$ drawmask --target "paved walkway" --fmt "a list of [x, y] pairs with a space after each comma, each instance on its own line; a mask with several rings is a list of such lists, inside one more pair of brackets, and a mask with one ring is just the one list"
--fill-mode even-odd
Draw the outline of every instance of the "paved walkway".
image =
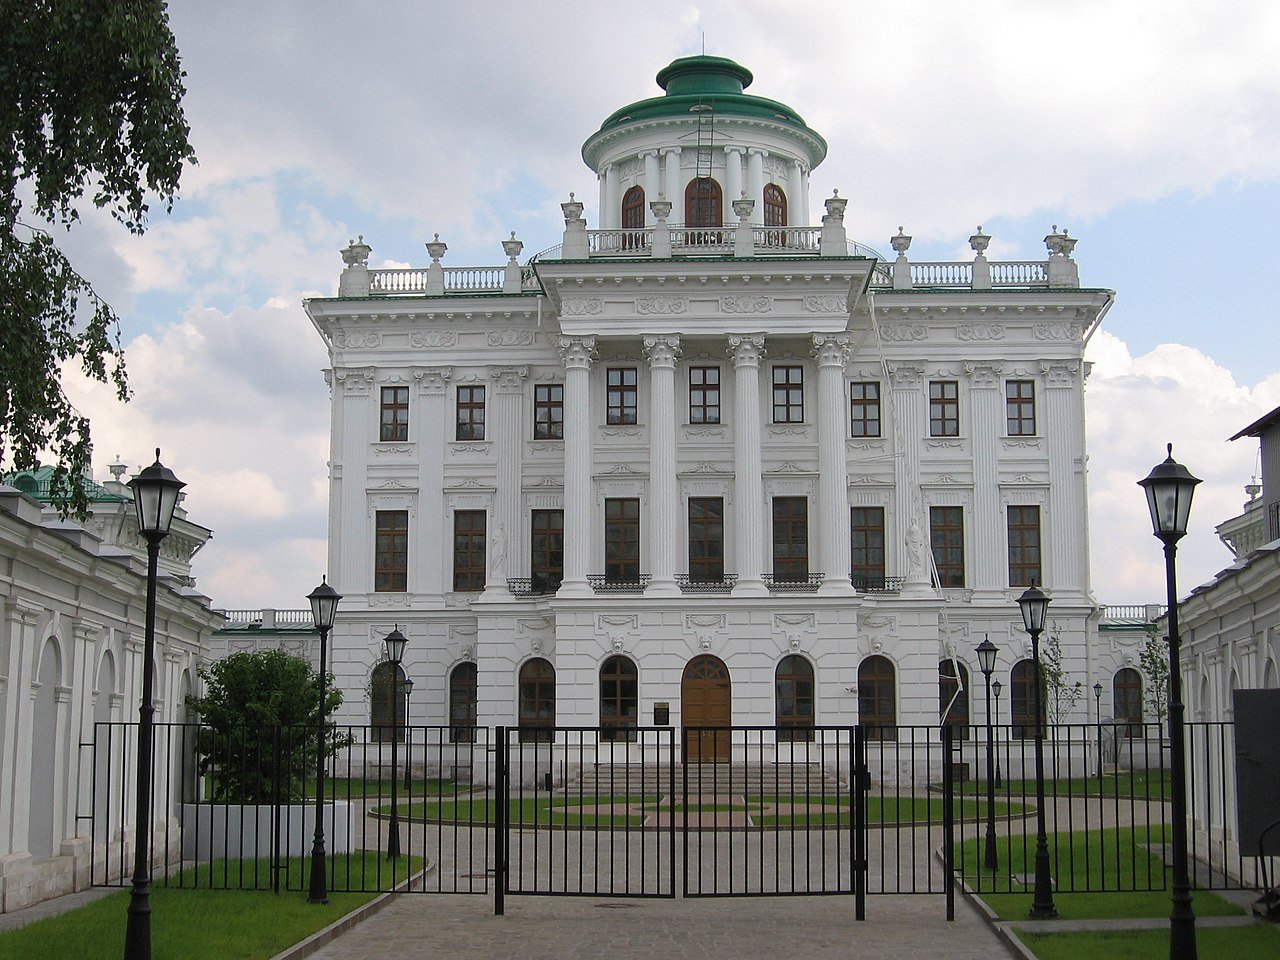
[[997, 960], [1015, 955], [967, 903], [957, 899], [955, 922], [947, 923], [942, 896], [885, 896], [868, 898], [866, 922], [854, 921], [852, 896], [673, 900], [612, 900], [601, 898], [508, 897], [505, 917], [494, 917], [492, 897], [449, 895], [401, 895], [385, 908], [310, 956], [316, 960], [381, 960], [395, 956], [483, 957], [487, 960], [572, 960], [607, 956], [612, 960], [777, 960], [781, 956], [818, 960], [851, 958], [919, 960], [930, 956], [959, 960]]

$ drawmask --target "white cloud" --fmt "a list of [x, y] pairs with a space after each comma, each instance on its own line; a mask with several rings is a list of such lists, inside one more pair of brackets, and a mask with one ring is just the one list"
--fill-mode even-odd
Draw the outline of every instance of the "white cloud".
[[1183, 594], [1230, 563], [1233, 557], [1213, 532], [1217, 524], [1240, 513], [1245, 497], [1242, 488], [1254, 471], [1258, 442], [1247, 438], [1232, 442], [1226, 439], [1276, 405], [1280, 392], [1280, 373], [1252, 388], [1237, 383], [1230, 372], [1196, 349], [1177, 344], [1162, 344], [1143, 356], [1132, 357], [1123, 341], [1104, 331], [1095, 335], [1087, 354], [1094, 364], [1086, 389], [1093, 580], [1100, 602], [1164, 602], [1163, 550], [1152, 534], [1143, 492], [1136, 484], [1166, 455], [1166, 443], [1173, 442], [1175, 459], [1204, 481], [1196, 490], [1189, 534], [1179, 545], [1179, 588]]

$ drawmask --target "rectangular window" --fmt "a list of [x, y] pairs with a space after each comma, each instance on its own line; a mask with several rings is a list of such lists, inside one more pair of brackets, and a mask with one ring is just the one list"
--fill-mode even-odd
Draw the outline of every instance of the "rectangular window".
[[457, 405], [456, 441], [484, 440], [485, 436], [485, 388], [481, 386], [458, 386], [457, 391]]
[[605, 577], [607, 582], [632, 584], [640, 582], [640, 500], [633, 498], [611, 498], [605, 500]]
[[722, 583], [724, 578], [724, 499], [717, 497], [690, 497], [688, 503], [688, 544], [690, 581], [696, 583]]
[[535, 592], [551, 592], [558, 589], [563, 579], [564, 527], [563, 509], [532, 510], [531, 533], [531, 586]]
[[939, 581], [938, 585], [942, 587], [965, 587], [963, 507], [930, 507], [930, 527], [931, 547]]
[[808, 548], [807, 499], [803, 497], [774, 497], [772, 501], [773, 533], [773, 577], [776, 582], [805, 582], [809, 577]]
[[851, 512], [851, 578], [855, 588], [861, 590], [882, 590], [885, 585], [885, 544], [884, 509], [880, 507], [852, 507]]
[[803, 375], [803, 367], [796, 365], [777, 365], [772, 368], [773, 384], [773, 423], [800, 423], [804, 422]]
[[1038, 506], [1011, 506], [1007, 507], [1007, 523], [1009, 582], [1010, 587], [1027, 587], [1042, 584], [1040, 510]]
[[689, 424], [717, 424], [721, 423], [720, 370], [718, 366], [689, 367]]
[[1007, 432], [1008, 436], [1034, 436], [1036, 432], [1035, 383], [1030, 380], [1006, 380], [1006, 402]]
[[475, 592], [484, 590], [486, 578], [486, 513], [482, 510], [457, 510], [454, 514], [454, 563], [453, 590], [461, 592]]
[[637, 414], [638, 392], [638, 374], [636, 368], [612, 368], [607, 370], [607, 424], [631, 425], [638, 422]]
[[564, 411], [563, 407], [564, 389], [563, 384], [539, 384], [534, 386], [534, 439], [564, 439]]
[[408, 387], [396, 386], [383, 386], [381, 390], [380, 428], [379, 439], [383, 442], [408, 441]]
[[850, 387], [850, 437], [881, 437], [880, 383], [875, 381], [870, 382], [851, 382]]
[[375, 565], [374, 588], [375, 592], [403, 592], [407, 590], [408, 520], [408, 511], [377, 511], [375, 515]]
[[929, 395], [930, 437], [954, 437], [959, 435], [958, 381], [929, 381]]

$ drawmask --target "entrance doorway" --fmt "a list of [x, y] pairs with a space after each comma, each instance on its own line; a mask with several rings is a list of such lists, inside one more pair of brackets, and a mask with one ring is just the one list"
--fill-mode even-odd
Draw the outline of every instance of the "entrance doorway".
[[681, 689], [682, 724], [684, 728], [683, 749], [685, 762], [714, 762], [727, 763], [730, 759], [730, 726], [732, 719], [732, 701], [729, 671], [723, 661], [713, 655], [699, 655], [688, 662], [683, 673]]

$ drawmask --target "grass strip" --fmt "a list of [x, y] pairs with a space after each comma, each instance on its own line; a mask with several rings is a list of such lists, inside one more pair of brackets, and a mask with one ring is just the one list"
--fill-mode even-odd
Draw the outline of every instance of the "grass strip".
[[[152, 960], [267, 960], [378, 896], [378, 892], [330, 892], [328, 905], [309, 904], [304, 878], [309, 868], [309, 858], [290, 858], [288, 878], [296, 889], [275, 894], [270, 891], [270, 869], [223, 870], [218, 864], [214, 875], [264, 877], [263, 884], [255, 889], [217, 889], [198, 883], [195, 868], [169, 878], [170, 886], [152, 886]], [[123, 954], [129, 890], [123, 890], [70, 911], [0, 934], [0, 957], [73, 957], [77, 960], [118, 960]], [[394, 872], [378, 852], [368, 851], [333, 858], [346, 869], [335, 878], [350, 885], [357, 880], [382, 878], [386, 888], [421, 869], [421, 858], [400, 858]]]
[[[1119, 931], [1094, 931], [1074, 933], [1037, 933], [1018, 926], [1017, 935], [1040, 960], [1077, 960], [1081, 957], [1097, 957], [1109, 960], [1167, 960], [1169, 953], [1169, 930]], [[1240, 960], [1244, 958], [1274, 958], [1280, 955], [1280, 931], [1270, 925], [1259, 924], [1237, 927], [1199, 928], [1196, 933], [1198, 960]]]

